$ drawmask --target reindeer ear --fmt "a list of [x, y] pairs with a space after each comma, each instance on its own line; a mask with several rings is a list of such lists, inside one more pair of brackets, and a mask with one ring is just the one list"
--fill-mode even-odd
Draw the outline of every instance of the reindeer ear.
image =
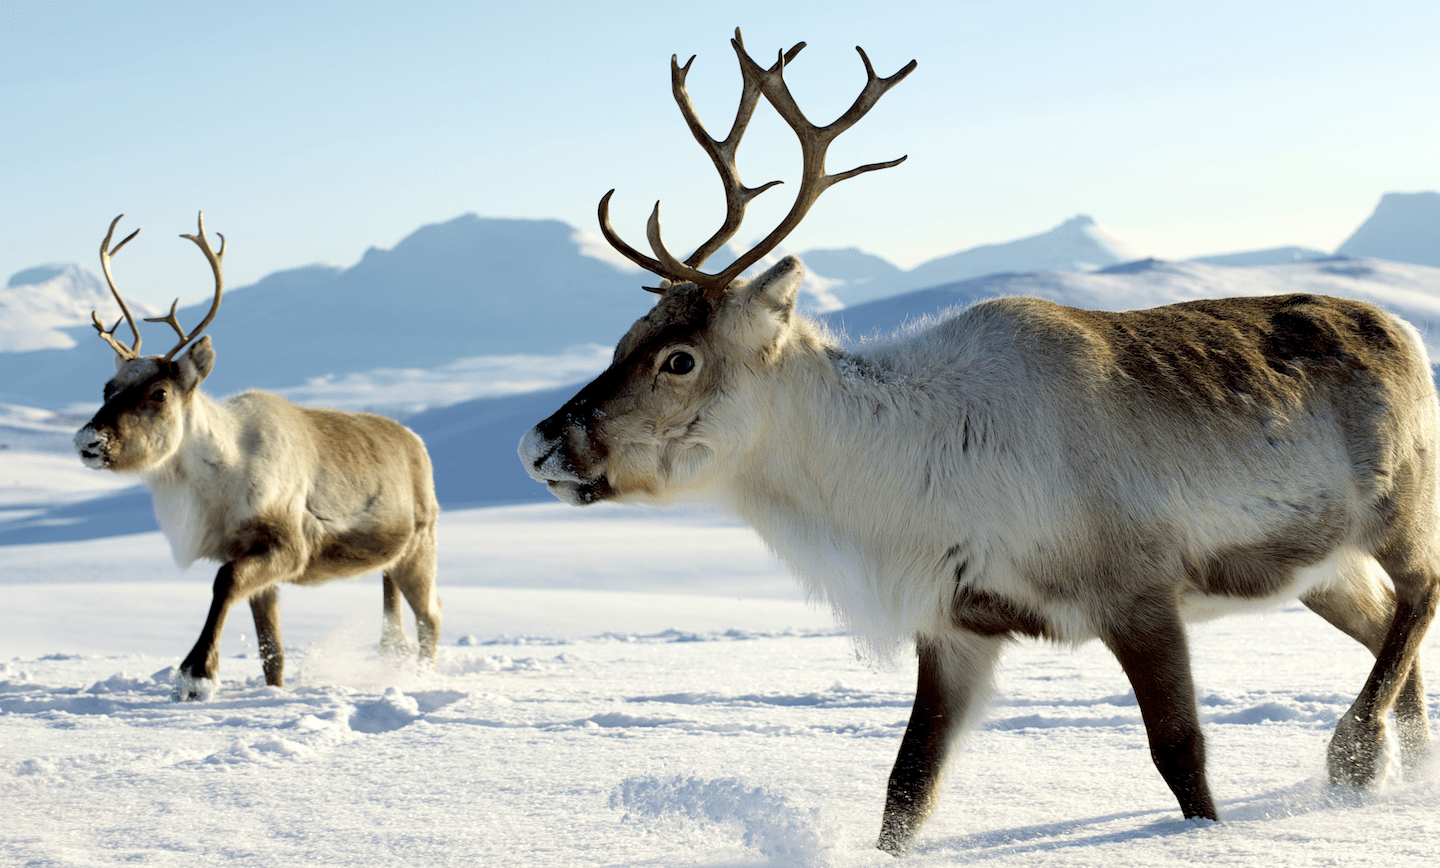
[[179, 368], [182, 388], [187, 391], [193, 389], [208, 376], [213, 367], [215, 356], [209, 335], [203, 335], [176, 363]]
[[788, 320], [793, 311], [797, 295], [803, 279], [804, 269], [799, 259], [792, 255], [783, 258], [744, 288], [746, 304], [759, 304], [768, 308], [771, 312]]
[[802, 283], [804, 269], [799, 259], [793, 256], [786, 256], [754, 280], [735, 288], [736, 299], [744, 309], [746, 325], [751, 334], [747, 336], [765, 352], [772, 350], [783, 340], [793, 317], [797, 295]]

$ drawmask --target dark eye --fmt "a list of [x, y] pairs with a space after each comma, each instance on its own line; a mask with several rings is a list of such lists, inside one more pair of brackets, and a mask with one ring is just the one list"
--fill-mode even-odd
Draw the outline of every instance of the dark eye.
[[687, 352], [680, 351], [671, 354], [662, 366], [662, 370], [679, 375], [685, 375], [692, 371], [695, 365], [693, 357]]
[[151, 400], [158, 403], [164, 402], [167, 396], [167, 391], [163, 388], [158, 388], [151, 393]]

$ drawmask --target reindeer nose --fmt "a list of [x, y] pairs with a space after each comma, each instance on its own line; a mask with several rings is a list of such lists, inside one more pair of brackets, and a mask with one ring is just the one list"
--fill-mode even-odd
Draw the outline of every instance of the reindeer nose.
[[78, 431], [74, 438], [74, 445], [78, 453], [87, 466], [98, 466], [104, 457], [104, 446], [107, 438], [94, 428], [88, 425]]
[[549, 458], [554, 455], [559, 445], [558, 441], [547, 438], [539, 429], [539, 425], [529, 431], [520, 442], [518, 450], [521, 460], [530, 476], [538, 481], [545, 482], [549, 481], [543, 474], [543, 468]]

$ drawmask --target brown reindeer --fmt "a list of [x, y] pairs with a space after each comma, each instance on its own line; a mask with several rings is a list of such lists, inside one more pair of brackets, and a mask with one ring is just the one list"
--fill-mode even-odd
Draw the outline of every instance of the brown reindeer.
[[[862, 95], [837, 122], [817, 128], [797, 108], [782, 74], [803, 43], [764, 69], [749, 58], [737, 34], [734, 45], [746, 83], [739, 116], [724, 143], [705, 135], [684, 92], [685, 67], [671, 66], [676, 98], [693, 132], [719, 169], [730, 202], [724, 228], [683, 262], [665, 251], [655, 208], [647, 232], [654, 258], [631, 249], [611, 230], [602, 198], [600, 225], [617, 250], [664, 279], [654, 308], [619, 341], [611, 367], [525, 436], [518, 451], [529, 473], [567, 503], [708, 501], [747, 520], [806, 586], [879, 649], [912, 637], [920, 660], [916, 699], [890, 780], [878, 847], [897, 855], [906, 852], [936, 799], [941, 772], [954, 741], [977, 721], [1001, 649], [1013, 637], [1040, 637], [1067, 644], [1098, 638], [1115, 654], [1134, 688], [1155, 764], [1189, 819], [1219, 817], [1208, 784], [1184, 622], [1296, 598], [1377, 655], [1373, 671], [1329, 742], [1328, 773], [1336, 785], [1368, 786], [1384, 779], [1388, 713], [1395, 712], [1402, 761], [1415, 763], [1430, 742], [1418, 649], [1440, 599], [1440, 422], [1427, 354], [1414, 328], [1371, 304], [1307, 295], [1198, 301], [1130, 312], [1087, 311], [1022, 297], [983, 302], [906, 337], [852, 352], [794, 310], [802, 265], [788, 256], [752, 282], [738, 276], [778, 244], [830, 183], [895, 162], [826, 175], [826, 146], [915, 66], [882, 80], [870, 69]], [[746, 202], [760, 191], [740, 184], [733, 152], [761, 94], [801, 138], [805, 166], [795, 205], [780, 226], [734, 264], [714, 275], [697, 270], [738, 228]]]
[[181, 567], [203, 558], [220, 561], [210, 611], [198, 641], [177, 670], [175, 700], [206, 699], [215, 690], [220, 637], [231, 605], [249, 600], [267, 684], [282, 686], [284, 657], [278, 617], [278, 583], [315, 584], [382, 570], [384, 609], [381, 649], [393, 654], [407, 647], [398, 604], [402, 594], [416, 615], [420, 660], [434, 665], [441, 607], [435, 592], [437, 504], [429, 455], [418, 436], [394, 421], [369, 414], [300, 407], [266, 392], [248, 391], [217, 404], [197, 388], [214, 366], [215, 355], [209, 336], [194, 340], [216, 315], [223, 293], [224, 236], [218, 253], [208, 243], [201, 214], [197, 235], [183, 235], [200, 247], [215, 274], [213, 306], [199, 325], [187, 334], [178, 323], [174, 303], [168, 316], [145, 321], [169, 323], [180, 339], [164, 356], [140, 356], [140, 332], [111, 276], [110, 260], [139, 230], [110, 250], [116, 217], [99, 249], [103, 271], [135, 339], [129, 347], [114, 338], [121, 321], [107, 331], [93, 315], [96, 331], [116, 350], [116, 375], [105, 385], [103, 407], [75, 437], [76, 449], [88, 467], [138, 475], [150, 488], [158, 521]]

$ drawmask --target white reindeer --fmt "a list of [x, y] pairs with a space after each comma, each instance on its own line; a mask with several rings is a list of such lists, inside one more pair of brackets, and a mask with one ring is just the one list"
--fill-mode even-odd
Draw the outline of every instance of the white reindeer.
[[316, 584], [380, 569], [383, 573], [382, 650], [394, 654], [407, 647], [398, 604], [402, 594], [416, 615], [420, 659], [433, 665], [441, 615], [435, 589], [437, 504], [428, 453], [418, 436], [394, 421], [368, 414], [299, 407], [266, 392], [248, 391], [217, 404], [197, 388], [214, 366], [215, 354], [208, 334], [176, 357], [214, 319], [223, 294], [224, 235], [218, 254], [208, 244], [201, 214], [197, 235], [183, 235], [202, 249], [215, 275], [213, 307], [189, 335], [177, 323], [174, 303], [168, 316], [146, 321], [170, 323], [180, 341], [163, 356], [139, 356], [141, 335], [111, 276], [110, 260], [139, 230], [109, 250], [118, 217], [111, 224], [99, 251], [104, 274], [136, 339], [128, 348], [113, 337], [120, 321], [108, 331], [92, 316], [96, 330], [115, 349], [117, 374], [105, 385], [103, 407], [75, 437], [76, 449], [88, 467], [138, 475], [150, 488], [158, 521], [181, 567], [203, 558], [220, 561], [210, 611], [197, 643], [178, 668], [173, 695], [176, 700], [208, 699], [216, 687], [219, 642], [229, 608], [237, 602], [250, 601], [266, 683], [282, 687], [284, 658], [278, 615], [278, 583]]
[[[913, 636], [919, 660], [917, 699], [891, 776], [878, 847], [897, 855], [906, 852], [934, 802], [943, 765], [955, 738], [976, 723], [1001, 648], [1014, 637], [1033, 636], [1067, 644], [1098, 638], [1115, 654], [1134, 688], [1155, 763], [1188, 818], [1218, 818], [1207, 780], [1184, 622], [1296, 598], [1377, 655], [1374, 669], [1328, 744], [1329, 777], [1337, 785], [1368, 786], [1383, 780], [1387, 713], [1395, 712], [1402, 760], [1414, 763], [1430, 741], [1418, 649], [1440, 597], [1437, 477], [1440, 425], [1428, 359], [1413, 327], [1368, 304], [1309, 295], [1199, 301], [1125, 313], [1079, 310], [1036, 299], [1010, 298], [978, 304], [909, 338], [848, 352], [794, 308], [803, 267], [789, 256], [749, 283], [736, 277], [781, 241], [830, 183], [892, 162], [827, 176], [823, 163], [827, 144], [915, 66], [880, 80], [866, 62], [868, 82], [854, 106], [829, 127], [812, 126], [796, 106], [782, 75], [798, 46], [767, 70], [748, 58], [737, 32], [734, 44], [746, 82], [738, 118], [725, 143], [705, 135], [684, 92], [685, 67], [671, 66], [676, 98], [695, 136], [719, 167], [730, 205], [725, 227], [682, 264], [662, 246], [657, 206], [647, 232], [655, 258], [636, 252], [613, 234], [603, 199], [599, 215], [606, 237], [629, 258], [666, 279], [655, 307], [619, 341], [611, 367], [525, 436], [518, 450], [529, 473], [571, 504], [697, 500], [719, 504], [750, 523], [807, 587], [877, 646]], [[739, 184], [733, 151], [761, 93], [799, 135], [805, 152], [802, 186], [789, 216], [761, 244], [716, 275], [697, 270], [737, 228], [752, 190]]]

